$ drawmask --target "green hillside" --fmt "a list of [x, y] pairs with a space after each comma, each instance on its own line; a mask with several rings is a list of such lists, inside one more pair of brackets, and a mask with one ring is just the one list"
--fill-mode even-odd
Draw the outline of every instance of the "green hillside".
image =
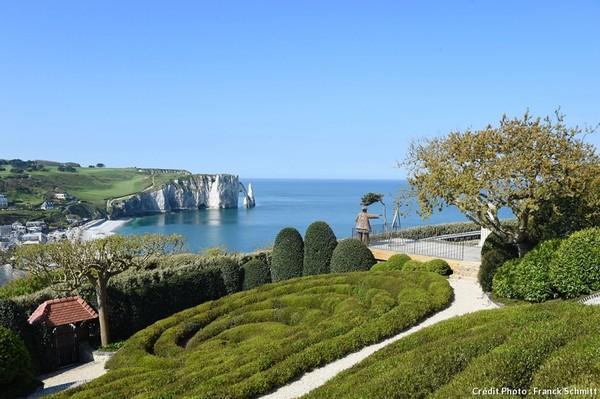
[[[103, 216], [105, 212], [106, 200], [131, 195], [170, 180], [182, 177], [184, 173], [155, 173], [150, 169], [127, 168], [71, 167], [65, 169], [64, 167], [33, 164], [26, 169], [7, 165], [0, 166], [0, 194], [7, 196], [9, 203], [9, 207], [0, 211], [0, 224], [10, 223], [16, 220], [44, 218], [56, 223], [68, 213], [76, 214], [82, 217], [94, 217]], [[38, 209], [45, 199], [52, 199], [57, 209], [50, 211], [42, 211]], [[58, 200], [53, 198], [55, 193], [66, 193], [74, 198], [70, 200]]]

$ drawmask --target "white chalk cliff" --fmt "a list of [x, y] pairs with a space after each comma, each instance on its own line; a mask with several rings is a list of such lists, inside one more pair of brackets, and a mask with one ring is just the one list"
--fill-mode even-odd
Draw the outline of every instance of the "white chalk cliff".
[[186, 210], [194, 210], [206, 208], [218, 209], [225, 208], [237, 208], [240, 192], [245, 194], [244, 204], [248, 207], [254, 206], [254, 198], [248, 200], [249, 196], [240, 182], [238, 176], [227, 174], [217, 174], [213, 175], [191, 175], [171, 181], [158, 187], [153, 187], [145, 191], [129, 197], [109, 200], [107, 204], [107, 209], [112, 218], [144, 215], [148, 214]]

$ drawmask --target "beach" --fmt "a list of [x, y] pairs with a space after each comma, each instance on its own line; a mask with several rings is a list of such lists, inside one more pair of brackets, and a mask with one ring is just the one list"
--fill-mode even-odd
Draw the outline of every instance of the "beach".
[[66, 234], [68, 239], [85, 241], [104, 237], [115, 234], [115, 231], [127, 223], [132, 219], [120, 219], [116, 220], [98, 219], [89, 222], [81, 226], [70, 228]]

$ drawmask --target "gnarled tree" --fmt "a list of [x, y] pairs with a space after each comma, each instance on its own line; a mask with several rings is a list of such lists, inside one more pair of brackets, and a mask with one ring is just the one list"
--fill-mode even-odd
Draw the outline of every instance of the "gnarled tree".
[[158, 234], [124, 236], [120, 235], [113, 235], [100, 239], [81, 242], [69, 241], [54, 242], [49, 244], [29, 245], [24, 245], [15, 250], [13, 260], [15, 266], [22, 270], [26, 270], [35, 275], [49, 275], [59, 290], [71, 291], [88, 281], [95, 289], [98, 307], [101, 341], [102, 345], [108, 345], [110, 341], [110, 332], [108, 322], [107, 301], [107, 288], [110, 278], [129, 269], [140, 269], [145, 267], [157, 257], [176, 251], [182, 243], [182, 237], [177, 235], [166, 236]]
[[[599, 160], [594, 146], [580, 139], [582, 133], [590, 133], [595, 129], [565, 126], [563, 116], [558, 109], [554, 118], [533, 118], [528, 111], [520, 118], [511, 119], [504, 115], [498, 127], [487, 126], [484, 130], [474, 131], [470, 130], [451, 132], [448, 136], [412, 142], [406, 158], [402, 164], [409, 172], [408, 181], [416, 193], [422, 216], [428, 217], [434, 209], [453, 204], [471, 220], [493, 231], [505, 241], [517, 244], [521, 257], [530, 249], [530, 227], [534, 220], [534, 215], [541, 205], [559, 195], [575, 197], [583, 195], [600, 171]], [[516, 227], [501, 225], [497, 212], [504, 207], [509, 208], [519, 222]]]

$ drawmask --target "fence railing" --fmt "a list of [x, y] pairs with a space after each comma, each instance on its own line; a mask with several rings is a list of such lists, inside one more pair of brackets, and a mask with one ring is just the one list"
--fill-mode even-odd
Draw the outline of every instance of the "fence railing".
[[[413, 254], [460, 260], [464, 260], [465, 254], [465, 245], [469, 242], [479, 240], [481, 233], [480, 229], [475, 230], [475, 226], [468, 223], [462, 223], [455, 226], [441, 225], [416, 226], [401, 228], [392, 228], [382, 225], [373, 225], [370, 237], [370, 246], [374, 248], [384, 249], [396, 252], [401, 252]], [[357, 237], [355, 230], [353, 229], [352, 236]]]

